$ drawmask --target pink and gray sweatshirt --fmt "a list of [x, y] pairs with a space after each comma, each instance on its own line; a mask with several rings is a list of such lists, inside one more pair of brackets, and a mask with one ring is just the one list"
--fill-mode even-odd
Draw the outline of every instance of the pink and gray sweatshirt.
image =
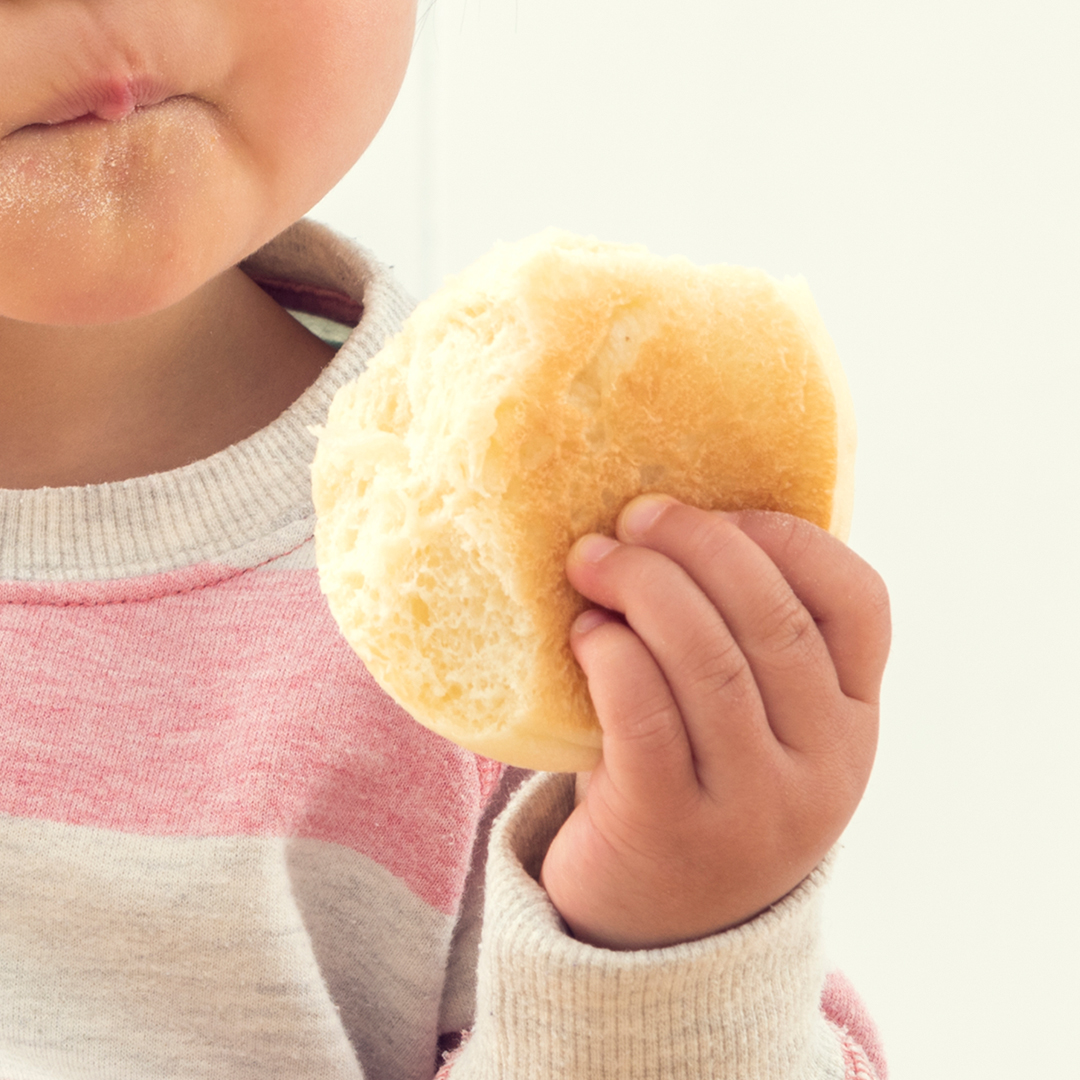
[[573, 804], [571, 777], [526, 776], [457, 748], [417, 724], [384, 694], [342, 640], [320, 593], [314, 563], [309, 471], [314, 435], [337, 388], [357, 375], [412, 307], [385, 267], [320, 225], [297, 223], [243, 265], [284, 306], [354, 328], [320, 378], [276, 422], [223, 452], [175, 471], [100, 486], [0, 492], [0, 1080], [431, 1080], [437, 1071], [456, 1080], [660, 1080], [884, 1080], [885, 1070], [873, 1028], [847, 983], [824, 972], [817, 913], [825, 869], [752, 923], [701, 942], [652, 951], [613, 953], [572, 940], [536, 879], [543, 852]]

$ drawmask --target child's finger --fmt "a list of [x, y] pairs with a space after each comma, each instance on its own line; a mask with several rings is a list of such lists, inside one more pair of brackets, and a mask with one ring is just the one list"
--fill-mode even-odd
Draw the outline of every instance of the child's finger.
[[729, 516], [778, 568], [814, 619], [835, 666], [840, 687], [848, 697], [876, 705], [891, 638], [888, 592], [880, 576], [850, 548], [823, 530], [792, 516], [760, 511], [745, 511]]
[[775, 744], [750, 667], [714, 605], [682, 567], [668, 557], [646, 547], [621, 544], [598, 536], [583, 537], [571, 551], [567, 569], [571, 583], [590, 599], [608, 609], [622, 613], [665, 679], [684, 723], [699, 776], [709, 782], [709, 773], [738, 771], [746, 761], [757, 759], [764, 749]]
[[841, 695], [831, 657], [812, 617], [772, 560], [734, 524], [722, 517], [669, 500], [645, 499], [633, 501], [619, 520], [619, 534], [625, 540], [660, 553], [684, 569], [714, 606], [743, 655], [754, 680], [772, 731], [783, 744], [794, 749], [807, 749], [836, 734], [835, 707]]
[[679, 712], [666, 680], [648, 649], [631, 629], [609, 613], [593, 609], [580, 616], [571, 630], [571, 647], [586, 676], [604, 736], [604, 768], [621, 795], [638, 802], [669, 801], [672, 794], [696, 788], [692, 754]]

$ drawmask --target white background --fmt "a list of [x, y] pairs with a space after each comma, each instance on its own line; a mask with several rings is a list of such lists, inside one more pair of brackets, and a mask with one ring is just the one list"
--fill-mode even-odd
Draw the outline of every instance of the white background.
[[1080, 952], [1076, 931], [1080, 811], [1078, 512], [1080, 319], [1080, 7], [1075, 0], [910, 0], [906, 2], [758, 0], [440, 0], [421, 24], [414, 61], [396, 111], [362, 162], [314, 213], [377, 251], [420, 297], [489, 247], [553, 224], [707, 262], [735, 262], [807, 276], [848, 373], [861, 432], [852, 543], [888, 580], [894, 601], [895, 643], [886, 685], [883, 732], [875, 776], [850, 831], [829, 905], [829, 954], [853, 978], [883, 1030], [895, 1079], [944, 1080], [1078, 1075]]

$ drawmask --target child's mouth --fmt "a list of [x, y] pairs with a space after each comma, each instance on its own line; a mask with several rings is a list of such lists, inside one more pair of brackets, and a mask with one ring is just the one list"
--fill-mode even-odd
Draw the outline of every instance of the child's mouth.
[[59, 100], [24, 127], [52, 127], [69, 124], [99, 121], [110, 122], [122, 121], [138, 110], [154, 106], [174, 95], [163, 83], [151, 77], [115, 77], [98, 80]]

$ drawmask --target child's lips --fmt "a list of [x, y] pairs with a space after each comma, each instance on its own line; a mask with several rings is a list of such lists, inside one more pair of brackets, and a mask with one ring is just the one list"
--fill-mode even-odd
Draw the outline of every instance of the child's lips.
[[151, 107], [177, 95], [174, 89], [159, 79], [149, 76], [136, 77], [107, 77], [90, 82], [39, 110], [20, 128], [53, 127], [78, 122], [93, 121], [120, 122], [138, 110]]

